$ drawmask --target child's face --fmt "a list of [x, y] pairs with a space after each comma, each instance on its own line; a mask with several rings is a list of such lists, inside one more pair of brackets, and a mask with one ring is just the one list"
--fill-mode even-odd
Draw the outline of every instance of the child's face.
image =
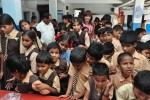
[[61, 41], [58, 43], [62, 51], [66, 51], [68, 49], [69, 45], [70, 44], [66, 41]]
[[0, 25], [0, 30], [6, 34], [9, 34], [13, 29], [13, 24], [9, 25]]
[[128, 56], [125, 56], [122, 60], [121, 62], [120, 60], [119, 67], [120, 68], [122, 75], [126, 78], [127, 78], [133, 73], [134, 65], [134, 59]]
[[87, 32], [88, 34], [89, 31], [87, 27], [86, 29], [85, 27], [84, 32]]
[[106, 40], [106, 42], [112, 42], [113, 35], [110, 33], [105, 32], [104, 35], [104, 36]]
[[115, 29], [113, 32], [114, 37], [119, 40], [121, 35], [123, 32], [122, 30], [116, 31]]
[[91, 20], [91, 16], [89, 15], [88, 15], [84, 17], [85, 22], [89, 22]]
[[28, 37], [30, 36], [24, 35], [22, 37], [22, 43], [25, 48], [30, 48], [33, 44], [33, 40], [30, 40], [32, 39]]
[[74, 31], [79, 32], [81, 30], [81, 26], [78, 22], [74, 22], [73, 25], [73, 27]]
[[22, 22], [21, 25], [22, 30], [30, 30], [31, 25], [26, 22]]
[[12, 73], [11, 73], [16, 79], [20, 80], [21, 76], [21, 74], [17, 71]]
[[146, 32], [142, 32], [138, 35], [138, 39], [141, 40], [141, 39], [145, 34], [146, 36]]
[[81, 69], [85, 63], [86, 62], [81, 62], [83, 63], [72, 63], [72, 64], [74, 68], [75, 69], [79, 71]]
[[138, 88], [134, 87], [133, 90], [134, 94], [138, 100], [149, 100], [150, 95], [148, 95], [139, 90]]
[[124, 52], [129, 52], [127, 53], [133, 54], [135, 51], [135, 46], [137, 45], [133, 44], [121, 43], [122, 48]]
[[56, 63], [60, 56], [60, 54], [59, 49], [53, 48], [49, 50], [49, 52], [52, 56], [53, 58], [53, 62]]
[[99, 39], [101, 43], [105, 43], [106, 39], [104, 36], [105, 35], [101, 35], [100, 34]]
[[51, 65], [43, 63], [37, 63], [37, 69], [40, 74], [45, 74], [47, 72]]
[[104, 75], [105, 76], [93, 75], [93, 79], [95, 84], [97, 88], [105, 88], [106, 84], [107, 86], [108, 80], [108, 76]]
[[143, 55], [149, 59], [150, 59], [150, 50], [148, 49], [144, 49], [146, 50], [142, 50], [141, 53]]
[[65, 30], [62, 30], [61, 29], [60, 34], [64, 34], [68, 31]]
[[94, 64], [97, 60], [93, 57], [91, 57], [87, 52], [86, 59], [87, 63], [90, 65]]

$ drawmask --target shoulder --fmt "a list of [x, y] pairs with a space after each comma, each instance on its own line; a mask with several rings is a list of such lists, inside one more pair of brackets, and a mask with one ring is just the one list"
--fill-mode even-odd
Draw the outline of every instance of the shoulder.
[[130, 84], [126, 84], [117, 89], [117, 92], [123, 95], [125, 93], [129, 94], [127, 93], [130, 92], [132, 89], [133, 91], [133, 86], [131, 82]]

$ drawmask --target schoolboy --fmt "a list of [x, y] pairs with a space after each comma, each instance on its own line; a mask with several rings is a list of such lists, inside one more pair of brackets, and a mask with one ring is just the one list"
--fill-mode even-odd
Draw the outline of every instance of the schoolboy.
[[135, 31], [127, 31], [123, 32], [123, 33], [120, 38], [120, 40], [122, 47], [123, 51], [126, 52], [130, 53], [133, 57], [134, 59], [135, 68], [138, 68], [136, 69], [140, 71], [143, 70], [150, 70], [150, 66], [146, 57], [138, 53], [135, 49], [135, 48], [137, 44], [137, 36]]
[[121, 44], [120, 45], [119, 41], [114, 38], [113, 37], [113, 29], [111, 28], [106, 28], [105, 33], [104, 31], [104, 36], [106, 40], [106, 42], [110, 42], [114, 45], [115, 51], [116, 52], [121, 52], [122, 51]]
[[117, 70], [112, 67], [114, 66], [111, 66], [111, 65], [108, 61], [103, 58], [104, 50], [102, 44], [101, 44], [97, 42], [93, 42], [89, 47], [87, 50], [87, 57], [86, 55], [87, 62], [91, 67], [93, 63], [94, 64], [96, 62], [100, 62], [104, 63], [110, 68], [110, 72], [113, 73], [117, 72], [115, 71]]
[[121, 35], [123, 32], [123, 27], [119, 25], [115, 25], [113, 28], [113, 35], [115, 39], [119, 40]]
[[138, 28], [134, 31], [137, 33], [138, 37], [138, 41], [140, 41], [143, 36], [146, 35], [146, 30], [142, 28]]
[[116, 90], [120, 87], [125, 84], [132, 83], [133, 77], [134, 64], [134, 60], [131, 54], [129, 53], [122, 53], [118, 56], [117, 60], [118, 64], [118, 67], [120, 71], [117, 72], [117, 74], [111, 76], [112, 79], [114, 84], [115, 90]]
[[103, 44], [104, 42], [105, 44], [104, 32], [105, 32], [105, 28], [101, 28], [100, 30], [99, 28], [97, 32], [98, 40], [97, 42], [99, 42]]
[[134, 78], [134, 82], [129, 84], [124, 85], [117, 90], [116, 92], [116, 96], [117, 100], [149, 100], [150, 98], [150, 79], [149, 81], [150, 77], [150, 71], [146, 70], [139, 72]]
[[60, 98], [63, 97], [70, 97], [71, 100], [75, 100], [83, 97], [84, 93], [85, 93], [85, 89], [84, 85], [86, 81], [87, 81], [89, 77], [89, 73], [91, 69], [91, 68], [86, 62], [86, 53], [85, 49], [84, 49], [80, 47], [76, 47], [71, 51], [70, 60], [72, 64], [70, 66], [68, 74], [70, 75], [69, 80], [68, 87], [65, 95], [60, 96]]
[[92, 70], [93, 76], [93, 77], [86, 82], [84, 86], [85, 86], [86, 90], [84, 97], [84, 99], [82, 100], [103, 100], [112, 99], [113, 93], [113, 86], [112, 81], [109, 80], [109, 69], [107, 65], [103, 63], [98, 62], [92, 65], [93, 72]]

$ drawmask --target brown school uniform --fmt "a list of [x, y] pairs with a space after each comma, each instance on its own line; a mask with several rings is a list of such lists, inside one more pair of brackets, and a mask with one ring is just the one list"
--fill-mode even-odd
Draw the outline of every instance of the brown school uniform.
[[[104, 94], [105, 89], [100, 89], [96, 88], [95, 84], [92, 78], [88, 80], [84, 85], [86, 89], [86, 90], [90, 92], [89, 97], [89, 99], [87, 100], [102, 100], [103, 92]], [[112, 99], [113, 95], [113, 88], [112, 86], [109, 92], [109, 99]]]
[[37, 67], [36, 62], [36, 58], [39, 52], [39, 50], [36, 45], [32, 45], [30, 48], [25, 51], [25, 55], [28, 61], [29, 60], [30, 61], [31, 69], [31, 70], [33, 73], [37, 73]]
[[56, 60], [58, 61], [52, 66], [53, 71], [54, 69], [58, 75], [61, 73], [63, 73], [67, 75], [67, 77], [62, 79], [60, 79], [60, 85], [61, 89], [60, 90], [60, 94], [62, 94], [62, 95], [66, 93], [68, 85], [69, 78], [68, 71], [69, 65], [68, 65], [66, 60], [58, 59], [60, 60]]
[[[60, 90], [60, 82], [59, 77], [58, 77], [56, 72], [51, 69], [47, 69], [49, 70], [44, 74], [40, 74], [39, 72], [39, 78], [41, 82], [46, 84], [50, 86], [51, 87], [52, 87], [58, 91], [59, 94]], [[53, 95], [57, 95], [55, 94], [50, 94]]]
[[80, 29], [79, 36], [79, 43], [88, 47], [89, 47], [90, 43], [90, 39], [88, 33], [86, 33], [81, 30]]
[[112, 38], [112, 43], [114, 46], [115, 53], [116, 52], [123, 52], [120, 41], [115, 38]]
[[[73, 90], [73, 94], [76, 95], [80, 93], [81, 93], [85, 92], [85, 88], [84, 85], [86, 81], [87, 81], [89, 77], [89, 73], [91, 69], [91, 68], [86, 62], [80, 70], [79, 72], [78, 70], [78, 77], [76, 85], [75, 90]], [[71, 63], [70, 66], [68, 74], [73, 77], [76, 71]]]
[[104, 60], [104, 56], [99, 62], [104, 63], [105, 63], [110, 69], [111, 65], [105, 58]]
[[130, 76], [126, 79], [122, 76], [121, 72], [119, 72], [117, 73], [116, 74], [111, 76], [111, 78], [114, 84], [115, 90], [116, 90], [120, 87], [125, 84], [132, 83], [132, 79], [133, 81], [132, 76]]
[[[22, 34], [23, 33], [21, 33], [14, 29], [15, 30], [13, 30], [8, 34], [10, 35], [8, 35], [4, 33], [1, 34], [1, 47], [3, 55], [5, 54], [6, 48], [6, 41], [8, 37], [7, 49], [7, 53], [8, 57], [7, 58], [15, 54], [19, 54], [19, 49], [20, 41], [19, 40]], [[7, 68], [5, 64], [5, 62], [4, 60], [3, 69], [4, 74], [2, 79], [2, 83], [1, 86], [2, 84], [2, 89], [5, 89], [6, 81], [6, 80], [11, 78], [11, 76], [10, 72]]]

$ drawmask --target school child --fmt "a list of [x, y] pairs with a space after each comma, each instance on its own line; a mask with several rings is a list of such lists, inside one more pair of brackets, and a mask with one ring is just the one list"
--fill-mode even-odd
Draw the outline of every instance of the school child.
[[89, 76], [89, 72], [91, 69], [91, 68], [86, 62], [86, 50], [80, 47], [76, 47], [71, 51], [70, 60], [72, 64], [70, 65], [68, 74], [70, 75], [69, 80], [68, 87], [65, 95], [61, 95], [60, 98], [63, 97], [68, 97], [72, 100], [76, 100], [83, 97], [84, 93], [85, 93], [85, 89], [84, 85], [87, 80], [88, 80]]
[[39, 92], [43, 93], [45, 92], [42, 92], [46, 90], [42, 90], [42, 91], [36, 87], [37, 85], [41, 83], [36, 75], [34, 75], [30, 69], [30, 64], [23, 55], [15, 54], [13, 56], [9, 57], [6, 61], [6, 65], [10, 72], [15, 78], [17, 80], [16, 83], [12, 83], [15, 87], [16, 85], [15, 90], [16, 92], [25, 93], [33, 93], [33, 91], [41, 91]]
[[1, 66], [2, 71], [1, 72], [1, 76], [3, 76], [1, 80], [2, 89], [5, 89], [5, 86], [7, 82], [5, 81], [7, 80], [11, 78], [11, 77], [10, 73], [8, 69], [5, 65], [5, 61], [7, 58], [8, 57], [9, 57], [15, 54], [19, 54], [21, 52], [20, 43], [19, 38], [20, 40], [21, 34], [21, 33], [15, 29], [16, 25], [13, 19], [10, 15], [6, 14], [1, 14], [0, 17], [0, 29], [2, 33], [1, 35], [1, 39], [0, 44], [1, 42], [2, 56], [3, 56], [1, 60], [2, 62], [0, 63], [3, 63], [3, 66]]
[[53, 63], [53, 59], [51, 55], [49, 55], [51, 54], [45, 51], [41, 51], [37, 56], [36, 60], [38, 72], [39, 76], [38, 74], [40, 80], [42, 83], [43, 84], [39, 84], [38, 83], [37, 88], [41, 89], [39, 90], [45, 89], [48, 91], [46, 92], [45, 93], [45, 94], [50, 95], [58, 95], [60, 92], [60, 82], [59, 77], [58, 77], [56, 72], [51, 69]]
[[31, 67], [31, 71], [36, 74], [37, 72], [36, 62], [36, 58], [39, 52], [40, 49], [41, 51], [42, 45], [43, 44], [37, 44], [40, 43], [36, 41], [38, 41], [37, 38], [36, 33], [34, 31], [28, 30], [29, 31], [24, 31], [22, 35], [22, 43], [23, 45], [26, 49], [25, 53], [26, 59], [30, 61]]
[[63, 34], [65, 34], [69, 31], [67, 31], [67, 27], [65, 25], [61, 25], [59, 29], [59, 31], [56, 36], [55, 39], [57, 41], [59, 37]]
[[106, 42], [110, 42], [114, 45], [115, 51], [116, 52], [122, 52], [121, 43], [120, 45], [119, 41], [113, 38], [113, 29], [111, 28], [105, 28], [104, 35], [105, 40], [106, 38]]
[[99, 43], [103, 44], [107, 41], [106, 40], [104, 36], [105, 28], [102, 28], [97, 31], [97, 35], [99, 39], [97, 42], [101, 42]]
[[20, 20], [19, 25], [19, 27], [21, 31], [30, 30], [31, 28], [30, 22], [26, 20]]
[[70, 52], [69, 47], [71, 43], [71, 39], [69, 35], [70, 34], [64, 34], [62, 35], [58, 38], [57, 43], [58, 43], [60, 47], [62, 52], [60, 58], [64, 59], [65, 60], [69, 63], [70, 63]]
[[82, 30], [83, 32], [88, 33], [89, 31], [90, 30], [86, 27], [83, 27]]
[[84, 48], [87, 49], [89, 47], [90, 43], [90, 39], [88, 35], [88, 33], [86, 33], [81, 30], [82, 24], [82, 20], [79, 18], [74, 18], [73, 21], [73, 28], [75, 32], [78, 32], [79, 36], [79, 41], [80, 45], [79, 46]]
[[134, 60], [135, 67], [133, 67], [140, 71], [143, 70], [150, 70], [150, 66], [146, 57], [138, 53], [135, 49], [135, 48], [137, 44], [136, 45], [137, 41], [137, 36], [135, 31], [126, 31], [125, 33], [124, 31], [120, 38], [120, 43], [121, 41], [122, 48], [124, 52], [128, 52], [129, 53], [133, 56]]
[[47, 52], [48, 52], [52, 55], [53, 59], [53, 62], [52, 69], [55, 70], [60, 79], [60, 85], [61, 87], [60, 94], [65, 94], [67, 89], [69, 77], [68, 72], [69, 66], [66, 60], [61, 59], [60, 57], [61, 53], [61, 49], [59, 45], [55, 42], [53, 42], [49, 44], [47, 48]]
[[68, 32], [72, 30], [72, 25], [71, 21], [69, 17], [69, 15], [64, 15], [62, 18], [62, 20], [66, 27]]
[[123, 32], [123, 27], [119, 25], [115, 25], [113, 28], [113, 35], [115, 39], [119, 40], [121, 35]]
[[129, 53], [121, 53], [118, 57], [117, 59], [119, 71], [114, 75], [111, 76], [111, 78], [112, 78], [115, 89], [116, 90], [120, 87], [125, 84], [132, 83], [134, 74], [134, 60], [131, 54]]
[[117, 90], [116, 92], [116, 96], [117, 100], [149, 100], [150, 98], [150, 79], [149, 81], [150, 77], [150, 71], [146, 70], [142, 71], [140, 71], [134, 78], [134, 82], [129, 84], [124, 85]]
[[97, 42], [93, 42], [89, 47], [87, 50], [87, 54], [86, 59], [87, 59], [87, 63], [91, 66], [96, 62], [101, 62], [106, 64], [110, 69], [110, 73], [115, 73], [116, 72], [116, 68], [115, 70], [113, 66], [111, 66], [111, 65], [108, 61], [103, 58], [104, 50], [102, 44], [101, 44]]
[[95, 63], [92, 67], [92, 69], [93, 77], [87, 81], [84, 85], [86, 89], [86, 90], [83, 100], [109, 100], [109, 99], [111, 100], [113, 96], [113, 85], [112, 81], [109, 80], [109, 70], [108, 66], [104, 63], [96, 62], [98, 63]]
[[134, 31], [137, 33], [138, 37], [138, 41], [140, 41], [143, 36], [146, 35], [146, 30], [142, 28], [138, 28]]
[[[89, 30], [88, 34], [90, 38], [90, 39], [94, 38], [94, 25], [92, 25], [92, 12], [89, 10], [85, 11], [85, 13], [83, 15], [83, 24], [82, 22], [83, 25], [83, 27], [87, 27]], [[82, 26], [82, 25], [81, 25], [81, 26]]]
[[109, 27], [107, 28], [112, 28], [112, 23], [110, 21], [106, 21], [104, 24], [104, 27], [106, 28]]

